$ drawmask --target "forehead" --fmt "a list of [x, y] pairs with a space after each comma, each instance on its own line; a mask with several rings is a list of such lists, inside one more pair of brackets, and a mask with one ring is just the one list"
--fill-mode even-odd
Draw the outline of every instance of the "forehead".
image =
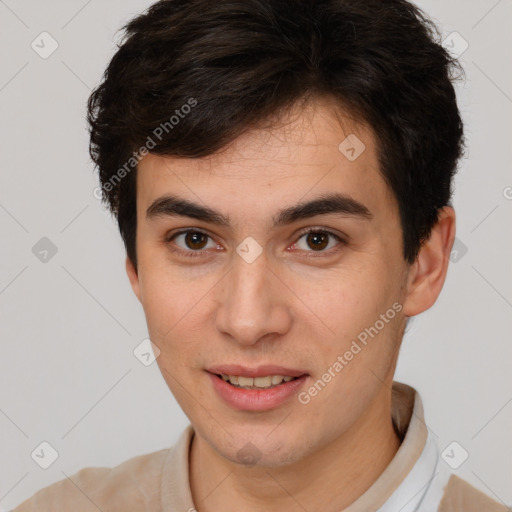
[[291, 110], [275, 124], [245, 132], [222, 150], [206, 157], [188, 158], [148, 155], [139, 163], [137, 181], [137, 206], [145, 211], [158, 197], [171, 193], [201, 203], [213, 203], [227, 214], [230, 203], [241, 212], [252, 206], [252, 215], [269, 216], [284, 204], [307, 200], [336, 191], [349, 196], [373, 209], [386, 208], [395, 209], [394, 199], [380, 173], [377, 152], [376, 140], [371, 129], [348, 116], [328, 102], [317, 101], [309, 104], [304, 108]]

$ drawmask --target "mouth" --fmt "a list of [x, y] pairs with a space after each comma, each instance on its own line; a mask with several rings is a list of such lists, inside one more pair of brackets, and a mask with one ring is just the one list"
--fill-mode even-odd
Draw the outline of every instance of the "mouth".
[[249, 389], [267, 389], [280, 385], [284, 382], [286, 383], [308, 374], [306, 370], [287, 368], [282, 366], [272, 365], [263, 365], [253, 368], [240, 365], [222, 365], [208, 368], [208, 372], [215, 375], [234, 386]]
[[252, 369], [235, 365], [211, 368], [206, 371], [210, 378], [214, 389], [220, 398], [234, 409], [249, 411], [263, 411], [277, 407], [283, 404], [299, 391], [309, 377], [309, 373], [302, 370], [295, 370], [274, 366], [263, 366]]
[[270, 375], [256, 378], [223, 374], [215, 374], [215, 375], [234, 387], [245, 389], [253, 389], [258, 390], [271, 389], [281, 385], [286, 382], [290, 382], [297, 379], [297, 377], [278, 375]]

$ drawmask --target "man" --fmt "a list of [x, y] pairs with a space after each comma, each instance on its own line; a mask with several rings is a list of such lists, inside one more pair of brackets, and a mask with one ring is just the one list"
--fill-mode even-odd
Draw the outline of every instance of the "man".
[[133, 290], [143, 306], [151, 340], [160, 352], [158, 363], [167, 384], [191, 422], [174, 447], [131, 459], [114, 468], [87, 468], [38, 492], [15, 510], [21, 512], [36, 510], [115, 511], [243, 511], [405, 512], [506, 511], [504, 507], [449, 472], [424, 421], [421, 399], [412, 387], [392, 381], [407, 319], [431, 308], [442, 290], [455, 234], [455, 213], [450, 204], [452, 179], [463, 148], [463, 129], [451, 80], [457, 66], [436, 39], [435, 26], [407, 1], [289, 0], [163, 0], [126, 25], [126, 37], [108, 67], [103, 82], [90, 96], [91, 155], [99, 169], [102, 196], [116, 216], [127, 251], [126, 268]]

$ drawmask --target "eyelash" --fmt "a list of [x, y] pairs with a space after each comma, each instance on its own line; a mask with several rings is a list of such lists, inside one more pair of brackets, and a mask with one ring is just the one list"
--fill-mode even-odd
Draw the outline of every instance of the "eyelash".
[[[326, 234], [333, 237], [341, 246], [345, 246], [348, 243], [342, 237], [328, 230], [320, 228], [309, 228], [297, 234], [299, 235], [294, 243], [296, 243], [304, 236], [311, 233], [317, 233]], [[179, 231], [166, 238], [166, 243], [168, 244], [178, 236], [187, 233], [200, 233], [210, 238], [210, 235], [200, 229], [191, 229], [187, 228]], [[201, 257], [208, 250], [202, 250], [196, 251], [190, 250], [186, 251], [181, 249], [171, 249], [172, 252], [179, 253], [186, 257]], [[326, 251], [320, 251], [321, 254], [326, 252], [329, 256], [333, 252], [337, 252], [341, 248], [337, 248]], [[323, 256], [306, 256], [309, 257], [321, 257]], [[305, 251], [308, 252], [317, 252], [315, 251]]]

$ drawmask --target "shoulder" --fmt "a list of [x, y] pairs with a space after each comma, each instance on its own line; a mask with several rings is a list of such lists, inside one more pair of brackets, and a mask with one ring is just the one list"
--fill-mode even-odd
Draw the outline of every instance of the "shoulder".
[[480, 491], [464, 480], [453, 474], [452, 473], [445, 487], [443, 497], [439, 507], [438, 512], [458, 512], [462, 511], [467, 512], [507, 512], [511, 510], [508, 507], [495, 501], [485, 494]]
[[47, 487], [40, 490], [17, 507], [11, 512], [35, 512], [50, 511], [55, 512], [72, 510], [76, 512], [95, 512], [99, 510], [111, 512], [153, 509], [157, 510], [160, 502], [160, 486], [162, 470], [170, 449], [164, 449], [154, 452], [134, 457], [112, 468], [100, 467], [87, 467]]

